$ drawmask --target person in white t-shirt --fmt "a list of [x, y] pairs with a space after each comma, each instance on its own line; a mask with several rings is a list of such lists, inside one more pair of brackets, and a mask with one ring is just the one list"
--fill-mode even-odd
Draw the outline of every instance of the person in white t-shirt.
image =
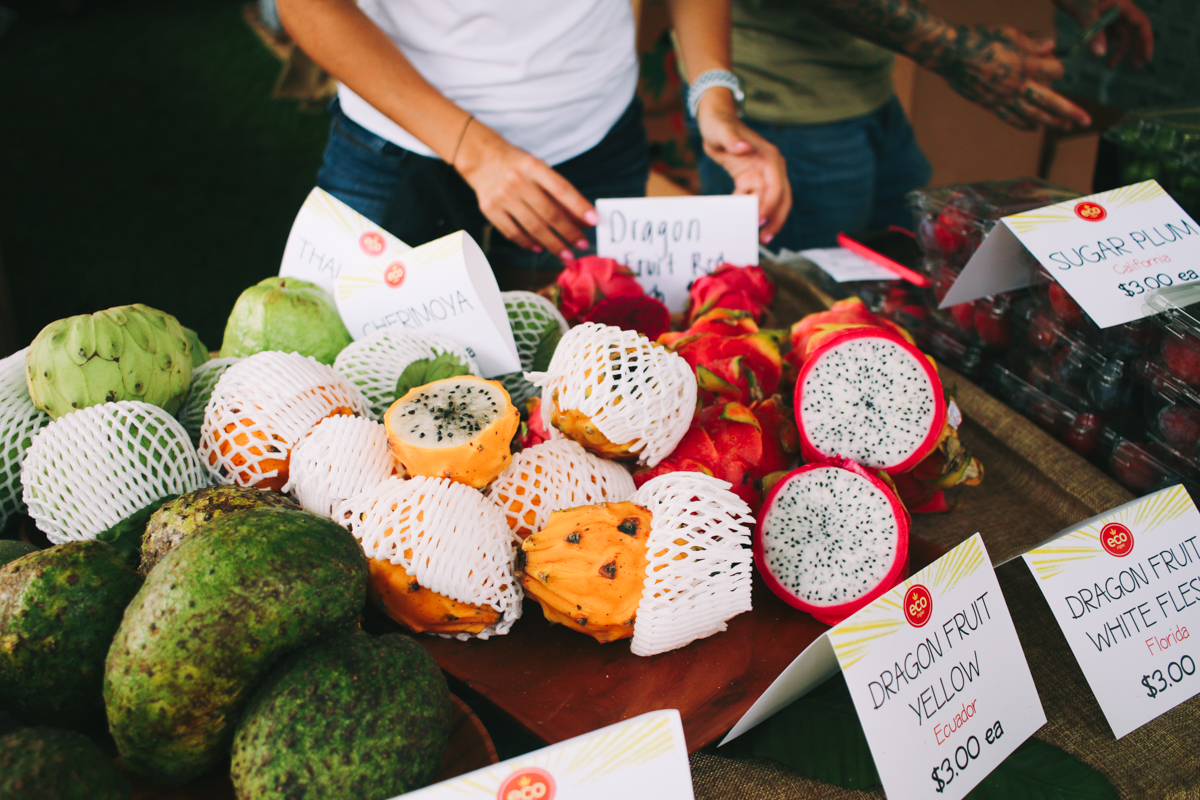
[[[598, 219], [592, 202], [598, 197], [643, 195], [649, 161], [636, 91], [635, 27], [630, 0], [359, 0], [277, 0], [281, 20], [299, 46], [340, 81], [330, 140], [317, 183], [413, 246], [462, 228], [479, 238], [487, 221], [515, 245], [568, 260], [590, 247], [588, 235]], [[783, 162], [777, 150], [738, 119], [739, 90], [730, 72], [729, 0], [668, 0], [681, 54], [694, 80], [692, 93], [706, 152], [732, 175], [736, 192], [759, 196], [761, 241], [768, 242], [785, 220], [792, 201]]]

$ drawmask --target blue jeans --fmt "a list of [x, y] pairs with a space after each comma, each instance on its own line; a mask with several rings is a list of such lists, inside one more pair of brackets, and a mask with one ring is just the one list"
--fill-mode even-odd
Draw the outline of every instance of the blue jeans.
[[[562, 269], [561, 260], [549, 253], [534, 253], [517, 246], [492, 229], [479, 208], [476, 194], [452, 167], [438, 158], [415, 154], [373, 133], [347, 117], [336, 100], [331, 105], [332, 121], [329, 141], [318, 176], [317, 185], [407, 243], [416, 246], [459, 230], [465, 230], [482, 245], [494, 265], [527, 269]], [[597, 146], [553, 167], [591, 202], [602, 197], [643, 197], [649, 170], [649, 156], [640, 100], [636, 98]], [[594, 228], [584, 228], [587, 235], [594, 249]]]
[[[896, 225], [913, 230], [913, 215], [904, 198], [909, 191], [927, 185], [933, 170], [920, 149], [899, 101], [894, 98], [869, 115], [831, 123], [808, 125], [780, 125], [745, 119], [749, 126], [780, 149], [786, 161], [794, 205], [784, 226], [771, 243], [772, 248], [800, 249], [835, 246], [838, 232], [861, 232]], [[732, 178], [715, 162], [703, 153], [697, 126], [689, 118], [689, 131], [698, 160], [702, 194], [728, 194], [734, 189]]]

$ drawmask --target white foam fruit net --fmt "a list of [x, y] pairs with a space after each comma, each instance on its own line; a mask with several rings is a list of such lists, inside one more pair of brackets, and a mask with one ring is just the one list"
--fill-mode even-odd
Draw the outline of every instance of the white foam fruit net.
[[335, 504], [377, 486], [395, 473], [395, 461], [389, 450], [386, 429], [382, 424], [363, 417], [339, 415], [322, 420], [292, 450], [289, 468], [289, 481], [281, 490], [291, 494], [307, 512], [331, 518]]
[[176, 418], [182, 423], [193, 444], [198, 444], [205, 411], [217, 382], [228, 368], [241, 359], [237, 358], [219, 358], [209, 360], [193, 369], [188, 394], [182, 406], [176, 414]]
[[162, 497], [190, 492], [210, 484], [183, 426], [161, 407], [137, 401], [119, 401], [80, 409], [51, 422], [34, 437], [22, 470], [23, 498], [38, 528], [55, 544], [92, 538]]
[[[520, 616], [523, 593], [513, 573], [520, 540], [510, 529], [501, 510], [476, 489], [444, 478], [418, 477], [407, 480], [391, 477], [378, 486], [335, 506], [333, 518], [359, 540], [367, 556], [399, 565], [419, 584], [462, 603], [489, 606], [500, 613], [500, 620], [475, 636], [482, 639], [507, 632]], [[461, 632], [455, 636], [464, 641], [472, 636]]]
[[535, 293], [524, 291], [501, 292], [523, 371], [496, 376], [509, 393], [512, 403], [519, 408], [531, 397], [539, 394], [540, 389], [525, 378], [524, 373], [533, 369], [538, 346], [548, 325], [556, 324], [561, 335], [569, 331], [569, 324], [551, 301]]
[[24, 510], [20, 477], [22, 464], [34, 434], [51, 420], [49, 416], [34, 405], [29, 395], [25, 374], [26, 348], [0, 360], [0, 530], [6, 524], [8, 517]]
[[429, 333], [422, 334], [385, 328], [352, 343], [339, 353], [334, 362], [334, 369], [359, 389], [368, 402], [370, 415], [377, 421], [381, 421], [385, 412], [396, 399], [397, 382], [406, 368], [415, 361], [449, 353], [461, 359], [473, 375], [481, 376], [478, 365], [464, 347], [441, 335]]
[[629, 473], [621, 464], [590, 454], [573, 440], [559, 439], [541, 443], [525, 449], [514, 455], [512, 461], [488, 487], [487, 494], [503, 510], [510, 526], [522, 539], [542, 529], [553, 511], [606, 502], [627, 501], [636, 489]]
[[647, 544], [648, 565], [646, 582], [638, 608], [630, 652], [644, 657], [673, 650], [726, 629], [727, 620], [751, 608], [752, 556], [749, 533], [754, 521], [747, 503], [731, 492], [729, 483], [698, 472], [672, 472], [647, 481], [630, 500], [648, 509], [653, 517]]
[[634, 331], [593, 323], [584, 323], [571, 329], [560, 342], [547, 372], [525, 374], [528, 379], [543, 390], [542, 416], [551, 440], [563, 437], [550, 423], [554, 394], [560, 410], [574, 409], [589, 417], [596, 428], [614, 444], [630, 443], [630, 452], [637, 453], [639, 465], [654, 466], [673, 451], [688, 429], [695, 409], [697, 386], [692, 368], [685, 360]]
[[323, 418], [338, 414], [366, 414], [367, 404], [361, 392], [330, 367], [309, 356], [275, 351], [265, 351], [242, 359], [229, 367], [219, 379], [206, 408], [198, 449], [201, 462], [218, 483], [279, 489], [283, 486], [291, 448]]

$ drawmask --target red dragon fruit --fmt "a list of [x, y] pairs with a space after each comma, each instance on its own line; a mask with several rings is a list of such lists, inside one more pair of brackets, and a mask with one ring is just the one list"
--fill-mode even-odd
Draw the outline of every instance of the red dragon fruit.
[[612, 296], [603, 298], [582, 316], [582, 321], [615, 326], [627, 330], [634, 330], [650, 339], [655, 340], [668, 331], [670, 324], [670, 312], [662, 301], [645, 294]]
[[693, 420], [690, 428], [671, 455], [654, 467], [634, 472], [634, 484], [639, 487], [648, 480], [668, 472], [683, 471], [701, 472], [729, 482], [734, 492], [756, 512], [761, 502], [761, 480], [768, 473], [788, 469], [798, 448], [795, 426], [778, 395], [748, 406], [732, 402], [705, 407]]
[[576, 324], [603, 299], [624, 296], [641, 296], [645, 294], [644, 290], [628, 267], [612, 259], [593, 256], [583, 256], [567, 266], [546, 293], [570, 324]]
[[838, 332], [811, 351], [798, 372], [794, 403], [802, 457], [807, 461], [818, 461], [837, 456], [851, 459], [868, 468], [898, 474], [913, 468], [937, 446], [946, 420], [946, 404], [942, 384], [932, 363], [921, 351], [900, 336], [880, 328], [854, 327]]
[[790, 332], [791, 346], [788, 358], [798, 370], [808, 353], [831, 335], [851, 327], [874, 327], [886, 329], [912, 342], [912, 336], [897, 324], [870, 311], [860, 298], [854, 296], [834, 303], [828, 310], [807, 315], [793, 325]]
[[689, 288], [689, 297], [685, 316], [689, 323], [716, 308], [746, 311], [757, 321], [762, 321], [775, 294], [775, 286], [758, 266], [738, 266], [724, 262], [711, 273], [695, 280]]
[[755, 564], [771, 590], [787, 603], [814, 616], [819, 622], [835, 625], [899, 583], [907, 574], [910, 521], [906, 509], [886, 482], [848, 459], [809, 463], [788, 473], [771, 488], [758, 516], [753, 545]]
[[735, 402], [746, 404], [772, 396], [779, 387], [782, 368], [782, 359], [776, 337], [760, 329], [746, 312], [715, 309], [702, 316], [683, 334], [668, 333], [657, 340], [686, 360], [696, 373], [701, 405], [717, 402]]

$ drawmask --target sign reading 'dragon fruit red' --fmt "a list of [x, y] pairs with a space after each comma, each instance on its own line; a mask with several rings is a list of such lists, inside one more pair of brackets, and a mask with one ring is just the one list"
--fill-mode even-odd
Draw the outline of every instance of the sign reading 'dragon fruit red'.
[[1200, 514], [1184, 487], [1176, 485], [1078, 524], [1023, 556], [1052, 610], [1115, 736], [1119, 739], [1200, 692], [1200, 676], [1195, 675], [1200, 646], [1190, 638], [1200, 628]]

